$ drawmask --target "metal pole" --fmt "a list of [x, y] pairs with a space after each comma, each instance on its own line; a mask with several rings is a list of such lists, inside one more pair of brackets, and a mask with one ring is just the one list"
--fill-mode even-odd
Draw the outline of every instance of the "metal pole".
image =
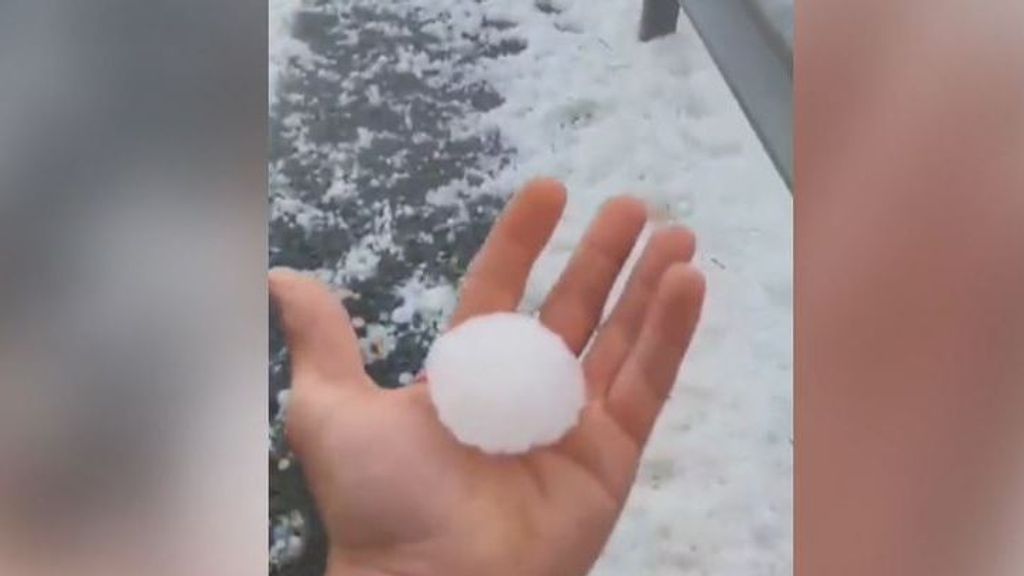
[[679, 0], [644, 0], [641, 17], [640, 30], [640, 40], [645, 41], [672, 33], [676, 30], [680, 9]]

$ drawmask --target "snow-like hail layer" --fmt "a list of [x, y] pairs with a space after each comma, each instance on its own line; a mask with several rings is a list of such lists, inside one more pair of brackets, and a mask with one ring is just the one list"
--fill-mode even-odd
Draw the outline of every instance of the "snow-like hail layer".
[[516, 454], [557, 442], [577, 421], [586, 396], [581, 363], [560, 337], [533, 317], [510, 313], [497, 313], [474, 318], [454, 328], [436, 340], [426, 360], [428, 388], [440, 420], [459, 441], [490, 453]]
[[269, 50], [268, 59], [268, 102], [273, 103], [276, 97], [277, 80], [282, 70], [288, 63], [289, 59], [299, 56], [308, 56], [309, 52], [306, 46], [290, 35], [293, 14], [302, 6], [302, 0], [269, 0], [268, 7], [268, 46]]
[[[683, 16], [678, 33], [646, 44], [636, 40], [640, 3], [635, 0], [373, 0], [351, 0], [401, 15], [416, 11], [437, 18], [432, 32], [458, 48], [474, 49], [474, 39], [504, 37], [526, 44], [521, 52], [459, 64], [460, 76], [492, 85], [504, 101], [486, 112], [469, 112], [458, 128], [465, 131], [495, 130], [516, 153], [512, 164], [480, 168], [483, 184], [454, 181], [430, 191], [436, 203], [458, 203], [462, 197], [513, 189], [536, 174], [563, 178], [570, 188], [570, 202], [564, 220], [531, 276], [524, 307], [535, 308], [553, 284], [598, 206], [611, 195], [628, 192], [648, 201], [661, 223], [684, 223], [696, 232], [700, 249], [695, 261], [708, 278], [708, 294], [702, 321], [675, 388], [646, 449], [636, 483], [617, 527], [593, 575], [787, 575], [792, 574], [792, 201], [692, 27]], [[271, 38], [271, 58], [294, 49], [289, 40]], [[439, 78], [451, 78], [454, 62], [430, 61]], [[345, 278], [344, 271], [326, 270], [324, 277]], [[485, 28], [485, 21], [511, 24]]]

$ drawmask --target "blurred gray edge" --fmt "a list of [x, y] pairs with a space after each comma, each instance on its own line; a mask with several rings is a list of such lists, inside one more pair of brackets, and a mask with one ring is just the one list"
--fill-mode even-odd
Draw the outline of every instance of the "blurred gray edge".
[[640, 28], [640, 40], [645, 41], [675, 32], [681, 6], [686, 12], [779, 173], [792, 193], [793, 187], [793, 3], [783, 0], [644, 0]]

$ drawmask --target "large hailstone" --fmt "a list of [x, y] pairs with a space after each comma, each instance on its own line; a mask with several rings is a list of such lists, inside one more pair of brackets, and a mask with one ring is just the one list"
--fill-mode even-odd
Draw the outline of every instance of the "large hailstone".
[[488, 453], [523, 453], [532, 448], [556, 443], [577, 421], [585, 400], [584, 376], [580, 362], [559, 336], [531, 317], [510, 313], [497, 313], [471, 319], [443, 335], [433, 345], [425, 362], [430, 395], [440, 420], [461, 443], [477, 447]]

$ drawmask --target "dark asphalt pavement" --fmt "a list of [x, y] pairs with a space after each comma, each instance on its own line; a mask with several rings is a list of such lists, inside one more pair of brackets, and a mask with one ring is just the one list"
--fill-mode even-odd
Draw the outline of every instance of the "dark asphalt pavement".
[[[316, 58], [313, 67], [290, 66], [279, 80], [277, 101], [270, 113], [270, 202], [297, 201], [320, 214], [330, 214], [327, 225], [307, 226], [295, 215], [275, 217], [269, 223], [270, 264], [305, 270], [338, 270], [350, 249], [368, 234], [379, 233], [383, 214], [387, 216], [388, 231], [399, 253], [383, 253], [373, 275], [347, 280], [345, 288], [360, 297], [345, 301], [353, 316], [376, 320], [402, 303], [393, 288], [417, 274], [433, 282], [456, 283], [482, 241], [502, 203], [501, 194], [470, 197], [455, 206], [428, 203], [427, 193], [453, 182], [482, 183], [481, 170], [494, 170], [511, 157], [494, 132], [455, 137], [451, 127], [469, 113], [499, 105], [500, 97], [486, 85], [464, 82], [457, 70], [472, 59], [492, 57], [522, 48], [514, 43], [490, 45], [476, 37], [480, 50], [457, 52], [423, 28], [431, 23], [415, 14], [391, 14], [384, 8], [344, 7], [325, 4], [298, 14], [294, 22], [294, 35], [307, 44]], [[324, 568], [324, 538], [297, 465], [279, 471], [278, 459], [288, 453], [277, 433], [270, 458], [270, 521], [296, 510], [303, 515], [305, 548], [301, 558], [270, 568], [279, 576], [321, 576]], [[398, 382], [399, 373], [417, 373], [433, 334], [430, 326], [398, 333], [395, 351], [368, 366], [371, 374], [386, 386]], [[271, 414], [277, 413], [277, 392], [288, 385], [287, 351], [272, 317], [270, 351]], [[454, 75], [444, 80], [435, 72], [415, 73], [399, 63], [401, 53], [453, 64]], [[341, 174], [353, 194], [325, 195]]]

